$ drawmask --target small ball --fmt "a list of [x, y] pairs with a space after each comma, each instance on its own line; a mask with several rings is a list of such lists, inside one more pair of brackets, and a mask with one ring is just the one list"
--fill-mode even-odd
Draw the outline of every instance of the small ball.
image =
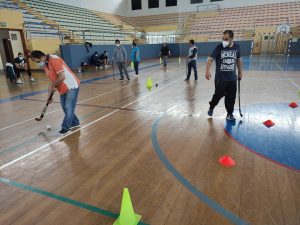
[[47, 130], [51, 130], [51, 125], [48, 125], [46, 126]]

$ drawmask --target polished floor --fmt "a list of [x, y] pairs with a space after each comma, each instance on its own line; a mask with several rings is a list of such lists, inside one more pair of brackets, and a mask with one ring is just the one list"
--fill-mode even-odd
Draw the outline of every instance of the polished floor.
[[[0, 225], [58, 224], [103, 225], [113, 224], [119, 213], [123, 188], [128, 187], [136, 213], [142, 215], [142, 221], [138, 224], [169, 225], [216, 225], [239, 224], [264, 225], [300, 225], [300, 108], [289, 108], [291, 101], [300, 104], [300, 56], [253, 56], [244, 58], [244, 78], [241, 83], [241, 98], [243, 118], [235, 110], [236, 123], [226, 123], [223, 100], [219, 103], [212, 118], [207, 118], [208, 103], [214, 91], [214, 82], [204, 80], [205, 58], [200, 58], [198, 64], [200, 80], [185, 83], [185, 63], [173, 58], [166, 69], [159, 65], [159, 59], [142, 62], [139, 78], [135, 78], [131, 72], [131, 81], [113, 81], [111, 70], [86, 72], [78, 75], [82, 82], [77, 108], [77, 114], [81, 121], [81, 128], [62, 139], [58, 134], [63, 114], [60, 108], [59, 96], [56, 95], [42, 123], [33, 119], [41, 114], [47, 95], [47, 79], [42, 72], [33, 73], [38, 82], [21, 85], [11, 84], [1, 74], [0, 81]], [[236, 161], [236, 166], [224, 169], [217, 160], [227, 154]], [[145, 83], [150, 76], [153, 81], [153, 88], [148, 90]], [[262, 123], [270, 119], [276, 124], [269, 129]], [[46, 125], [51, 125], [51, 130], [47, 130]]]

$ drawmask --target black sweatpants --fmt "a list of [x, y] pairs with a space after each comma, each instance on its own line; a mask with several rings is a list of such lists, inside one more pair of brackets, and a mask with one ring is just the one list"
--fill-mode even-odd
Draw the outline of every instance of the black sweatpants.
[[221, 98], [225, 96], [225, 107], [227, 111], [228, 114], [232, 114], [234, 109], [235, 102], [237, 89], [237, 81], [215, 81], [215, 92], [213, 96], [211, 101], [209, 103], [211, 108], [214, 108], [219, 102]]
[[30, 78], [32, 75], [30, 70], [27, 70], [15, 68], [15, 72], [18, 79], [20, 78], [20, 73], [28, 72], [27, 73]]
[[135, 61], [137, 62], [134, 62], [134, 66], [135, 74], [138, 75], [139, 73], [139, 61]]

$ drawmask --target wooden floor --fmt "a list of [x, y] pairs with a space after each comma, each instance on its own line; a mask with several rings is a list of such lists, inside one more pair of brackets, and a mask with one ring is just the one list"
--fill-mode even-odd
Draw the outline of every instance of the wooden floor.
[[[136, 213], [142, 215], [142, 224], [161, 225], [216, 225], [239, 224], [266, 225], [300, 225], [300, 175], [299, 171], [284, 167], [249, 151], [230, 137], [224, 132], [225, 120], [225, 110], [222, 100], [216, 109], [214, 118], [209, 120], [206, 116], [209, 101], [213, 93], [214, 83], [204, 80], [204, 62], [198, 62], [200, 79], [196, 83], [192, 80], [188, 83], [184, 82], [185, 65], [172, 62], [165, 71], [155, 60], [143, 63], [140, 78], [134, 78], [129, 82], [113, 81], [112, 77], [104, 78], [112, 72], [91, 72], [80, 75], [82, 81], [77, 109], [77, 114], [81, 121], [81, 129], [64, 138], [58, 135], [63, 114], [61, 110], [58, 94], [42, 122], [37, 122], [32, 119], [39, 115], [45, 103], [47, 82], [43, 74], [36, 73], [37, 82], [19, 86], [10, 85], [1, 75], [0, 128], [0, 225], [104, 225], [113, 224], [119, 212], [123, 188], [128, 187]], [[242, 83], [242, 106], [265, 103], [299, 101], [297, 94], [300, 84], [300, 71], [256, 71], [252, 69], [245, 72], [245, 78]], [[236, 166], [228, 169], [218, 165], [218, 158], [228, 153], [236, 162]], [[152, 78], [154, 86], [150, 92], [146, 87], [146, 81], [148, 77]], [[52, 125], [51, 131], [47, 131], [46, 124]]]

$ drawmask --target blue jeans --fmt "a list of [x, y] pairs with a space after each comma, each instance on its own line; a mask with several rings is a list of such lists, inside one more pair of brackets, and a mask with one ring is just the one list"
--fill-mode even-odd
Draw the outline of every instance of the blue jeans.
[[80, 124], [79, 120], [75, 114], [75, 109], [79, 92], [79, 88], [75, 88], [77, 89], [72, 89], [67, 92], [67, 93], [60, 95], [60, 97], [61, 105], [65, 115], [64, 118], [62, 125], [62, 129], [69, 130], [70, 128], [71, 127], [76, 126]]
[[163, 56], [163, 62], [164, 66], [166, 66], [168, 62], [168, 56]]
[[198, 78], [197, 69], [197, 65], [195, 60], [191, 60], [193, 61], [188, 62], [188, 69], [187, 80], [189, 80], [191, 75], [191, 71], [193, 67], [194, 73], [195, 80], [199, 79]]

